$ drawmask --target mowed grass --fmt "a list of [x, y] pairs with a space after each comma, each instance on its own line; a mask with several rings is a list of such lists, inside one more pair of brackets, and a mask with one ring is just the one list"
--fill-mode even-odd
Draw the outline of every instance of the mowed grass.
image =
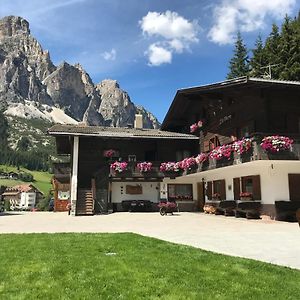
[[[31, 173], [33, 176], [35, 181], [31, 183], [42, 192], [43, 192], [46, 196], [51, 188], [51, 179], [53, 175], [47, 172], [35, 171], [31, 171], [24, 168], [20, 168], [20, 172], [22, 172]], [[27, 182], [25, 182], [18, 180], [0, 179], [0, 186], [2, 185], [10, 187], [11, 186], [22, 184], [27, 184]], [[5, 171], [8, 172], [12, 171], [18, 173], [18, 171], [16, 167], [4, 165], [0, 165], [0, 169]]]
[[133, 234], [85, 234], [48, 234], [0, 235], [0, 299], [137, 299], [273, 299], [299, 299], [300, 291], [300, 271], [251, 260], [220, 255], [194, 248], [170, 243]]

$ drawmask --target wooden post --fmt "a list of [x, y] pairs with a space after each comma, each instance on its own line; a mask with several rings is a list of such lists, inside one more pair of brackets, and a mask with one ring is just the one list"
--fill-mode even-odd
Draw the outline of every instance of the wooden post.
[[78, 167], [79, 147], [79, 137], [77, 136], [75, 136], [73, 142], [73, 147], [72, 164], [72, 168], [71, 187], [71, 215], [75, 216], [76, 212], [77, 190], [78, 185], [78, 181], [77, 177], [78, 173]]

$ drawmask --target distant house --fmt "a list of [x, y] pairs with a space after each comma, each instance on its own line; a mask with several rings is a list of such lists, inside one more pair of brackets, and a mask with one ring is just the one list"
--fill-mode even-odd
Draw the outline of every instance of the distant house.
[[22, 184], [24, 185], [19, 185], [11, 187], [6, 188], [3, 194], [2, 195], [4, 201], [9, 201], [11, 210], [28, 210], [34, 207], [42, 195], [42, 193], [36, 188], [31, 184]]
[[19, 174], [14, 172], [8, 172], [0, 171], [0, 179], [12, 179], [17, 180], [19, 178]]

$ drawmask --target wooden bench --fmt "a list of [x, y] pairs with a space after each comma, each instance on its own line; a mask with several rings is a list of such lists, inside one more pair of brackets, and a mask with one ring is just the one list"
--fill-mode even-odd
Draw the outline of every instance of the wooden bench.
[[297, 222], [296, 212], [299, 208], [300, 210], [300, 201], [275, 201], [276, 216], [276, 220], [281, 221]]
[[132, 212], [134, 211], [138, 212], [139, 211], [152, 211], [152, 202], [148, 200], [123, 200], [122, 203], [123, 210]]
[[248, 219], [256, 219], [260, 218], [261, 205], [261, 201], [243, 201], [237, 200], [237, 204], [235, 210], [234, 208], [235, 216], [236, 217], [245, 217]]
[[236, 205], [237, 205], [235, 200], [221, 200], [216, 209], [216, 210], [215, 214], [217, 215], [224, 214], [226, 216], [231, 216], [235, 215], [235, 214], [234, 210], [236, 209]]

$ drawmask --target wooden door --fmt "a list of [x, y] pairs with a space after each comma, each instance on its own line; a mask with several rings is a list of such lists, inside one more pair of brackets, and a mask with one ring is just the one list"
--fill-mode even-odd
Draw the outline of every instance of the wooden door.
[[203, 207], [205, 203], [205, 197], [204, 182], [198, 182], [197, 185], [197, 195], [198, 205], [197, 205], [200, 211], [203, 211]]
[[300, 201], [300, 174], [288, 174], [289, 186], [289, 196], [291, 201]]
[[207, 187], [206, 194], [209, 200], [213, 199], [212, 198], [212, 182], [210, 181], [208, 182], [207, 183]]
[[240, 184], [240, 178], [233, 178], [233, 186], [234, 196], [234, 200], [239, 200], [240, 198], [240, 191], [241, 193]]

